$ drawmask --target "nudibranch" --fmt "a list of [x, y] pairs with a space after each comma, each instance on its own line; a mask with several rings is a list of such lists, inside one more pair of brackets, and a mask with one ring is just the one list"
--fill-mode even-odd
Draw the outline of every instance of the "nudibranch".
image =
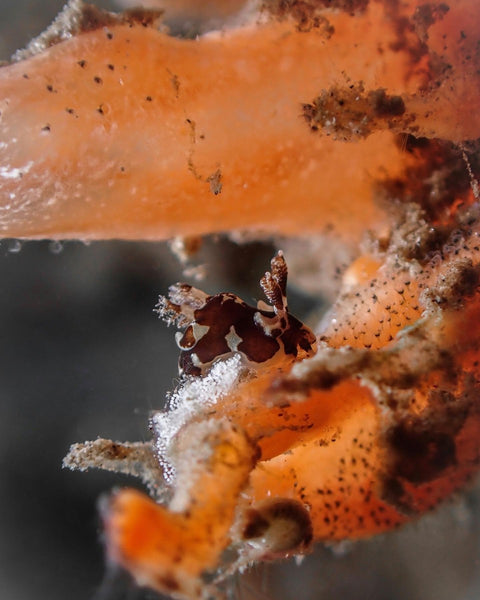
[[159, 297], [158, 313], [168, 322], [186, 328], [184, 333], [177, 333], [177, 343], [181, 350], [179, 362], [180, 374], [204, 375], [217, 360], [226, 358], [236, 353], [240, 354], [246, 363], [258, 368], [277, 367], [313, 356], [316, 348], [316, 338], [312, 331], [288, 312], [286, 291], [287, 267], [283, 255], [280, 251], [271, 261], [271, 272], [266, 272], [259, 283], [271, 305], [259, 300], [256, 308], [250, 306], [232, 293], [222, 293], [211, 296], [187, 284], [178, 284], [169, 288], [169, 298]]

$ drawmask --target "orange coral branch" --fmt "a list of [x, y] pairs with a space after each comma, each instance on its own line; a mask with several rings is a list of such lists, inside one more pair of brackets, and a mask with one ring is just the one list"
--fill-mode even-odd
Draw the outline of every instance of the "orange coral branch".
[[[379, 181], [402, 179], [413, 160], [396, 142], [395, 134], [402, 133], [459, 141], [480, 137], [479, 99], [480, 59], [476, 45], [480, 20], [476, 3], [463, 0], [451, 5], [446, 13], [422, 15], [417, 3], [370, 3], [364, 13], [325, 12], [311, 22], [297, 21], [298, 15], [279, 21], [274, 13], [263, 22], [193, 40], [179, 40], [137, 22], [118, 22], [110, 16], [88, 20], [86, 30], [35, 55], [0, 70], [0, 230], [3, 236], [31, 237], [132, 238], [160, 239], [174, 235], [248, 228], [281, 233], [317, 232], [329, 227], [357, 238], [365, 228], [378, 226], [385, 218], [373, 201]], [[315, 114], [315, 128], [324, 132], [313, 136], [302, 112], [326, 89], [334, 97], [360, 83], [371, 96], [359, 118], [355, 97]], [[336, 131], [335, 123], [350, 114], [345, 130]], [[334, 137], [355, 138], [356, 143], [340, 144]]]

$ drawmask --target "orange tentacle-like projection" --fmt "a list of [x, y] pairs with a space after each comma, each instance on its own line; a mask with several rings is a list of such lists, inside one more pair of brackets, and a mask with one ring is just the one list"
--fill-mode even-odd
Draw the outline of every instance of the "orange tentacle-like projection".
[[285, 234], [334, 232], [352, 245], [356, 260], [342, 271], [338, 297], [313, 334], [287, 311], [286, 270], [279, 253], [261, 283], [268, 301], [253, 308], [228, 292], [211, 297], [187, 285], [176, 285], [160, 304], [161, 313], [187, 328], [180, 340], [185, 374], [166, 411], [151, 416], [152, 444], [121, 444], [103, 440], [74, 446], [64, 463], [71, 468], [103, 467], [141, 476], [156, 499], [127, 489], [114, 494], [103, 506], [108, 557], [127, 568], [140, 583], [184, 599], [215, 593], [210, 584], [249, 562], [307, 552], [313, 541], [363, 537], [391, 529], [423, 513], [465, 483], [477, 470], [479, 458], [479, 277], [478, 140], [480, 136], [480, 8], [473, 0], [436, 4], [357, 0], [278, 2], [271, 0], [254, 6], [241, 26], [190, 40], [173, 38], [161, 29], [157, 13], [145, 12], [115, 16], [73, 1], [54, 27], [0, 72], [0, 232], [7, 237], [158, 238], [218, 231], [256, 230]]

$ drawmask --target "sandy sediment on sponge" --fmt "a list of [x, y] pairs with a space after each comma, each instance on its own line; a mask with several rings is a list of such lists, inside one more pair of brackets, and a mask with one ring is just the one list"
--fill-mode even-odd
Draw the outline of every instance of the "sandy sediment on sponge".
[[[333, 230], [356, 240], [366, 228], [381, 228], [386, 222], [385, 212], [373, 201], [379, 181], [403, 179], [416, 160], [398, 141], [398, 134], [444, 138], [455, 142], [480, 137], [478, 102], [478, 5], [464, 0], [443, 11], [422, 16], [416, 4], [372, 3], [357, 13], [316, 9], [305, 23], [294, 10], [292, 15], [262, 11], [260, 22], [191, 40], [177, 40], [147, 23], [108, 18], [87, 21], [88, 26], [29, 58], [0, 69], [0, 232], [2, 236], [154, 239], [222, 230], [254, 229], [289, 234]], [[355, 112], [359, 94], [347, 96], [350, 90], [364, 90], [364, 112]], [[333, 97], [333, 107], [317, 101], [325, 92]], [[335, 125], [345, 113], [350, 116], [339, 131]]]

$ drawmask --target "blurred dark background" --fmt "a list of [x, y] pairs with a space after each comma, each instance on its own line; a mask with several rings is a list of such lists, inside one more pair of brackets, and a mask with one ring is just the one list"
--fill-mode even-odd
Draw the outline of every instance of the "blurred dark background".
[[[117, 485], [134, 484], [133, 480], [101, 472], [77, 473], [61, 470], [61, 461], [71, 443], [103, 436], [121, 440], [148, 440], [147, 419], [150, 410], [161, 407], [166, 391], [175, 384], [177, 353], [172, 330], [163, 325], [152, 311], [159, 293], [164, 293], [170, 283], [185, 279], [180, 262], [170, 252], [166, 244], [110, 242], [86, 244], [79, 242], [25, 242], [2, 240], [0, 250], [0, 600], [154, 600], [156, 594], [136, 589], [128, 577], [105, 569], [96, 505], [99, 497]], [[231, 595], [240, 600], [262, 599], [283, 600], [330, 600], [338, 597], [347, 600], [477, 600], [480, 596], [480, 493], [477, 485], [436, 512], [400, 531], [365, 542], [318, 549], [299, 566], [292, 563], [257, 567], [232, 582]], [[206, 265], [207, 278], [199, 286], [210, 292], [225, 290], [240, 292], [247, 301], [258, 296], [258, 280], [273, 253], [269, 244], [236, 245], [225, 240], [208, 239], [195, 262]], [[63, 5], [59, 0], [0, 0], [0, 58], [5, 60], [48, 25]], [[314, 300], [293, 290], [293, 310], [301, 314], [316, 306]], [[100, 4], [113, 9], [114, 1]]]

